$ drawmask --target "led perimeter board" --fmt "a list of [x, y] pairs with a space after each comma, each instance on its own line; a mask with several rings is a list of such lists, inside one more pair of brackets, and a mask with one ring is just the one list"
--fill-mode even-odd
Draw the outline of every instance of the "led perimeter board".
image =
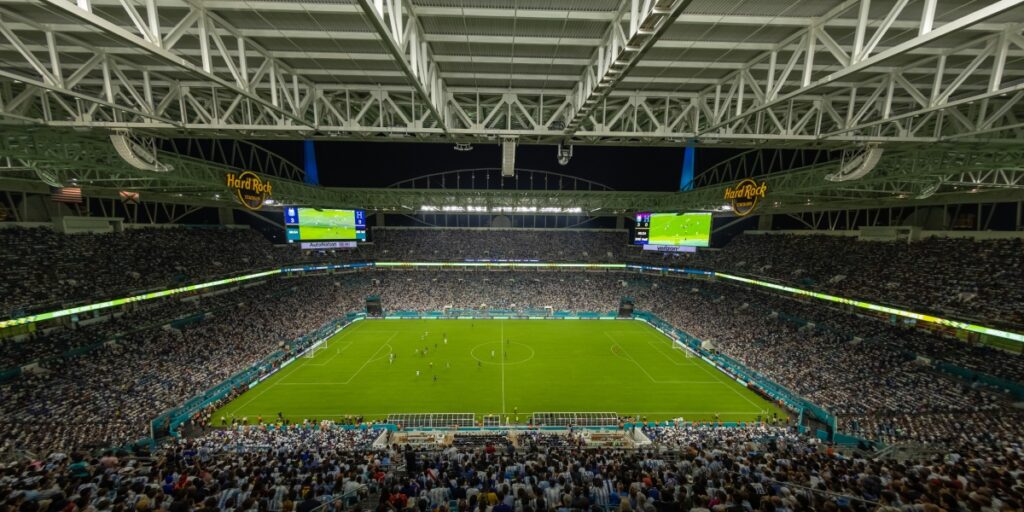
[[635, 215], [636, 225], [634, 232], [633, 243], [638, 245], [653, 246], [677, 246], [708, 247], [710, 238], [712, 213], [658, 213], [640, 212]]
[[364, 210], [345, 210], [290, 207], [284, 208], [285, 216], [286, 239], [289, 243], [314, 241], [366, 241], [366, 218]]

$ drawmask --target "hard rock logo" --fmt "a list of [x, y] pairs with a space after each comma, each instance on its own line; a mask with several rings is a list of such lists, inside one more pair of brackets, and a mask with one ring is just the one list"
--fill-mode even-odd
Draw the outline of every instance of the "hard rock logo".
[[253, 210], [258, 210], [264, 205], [265, 201], [271, 197], [272, 193], [272, 186], [269, 180], [264, 181], [257, 175], [250, 171], [244, 171], [240, 174], [232, 173], [228, 173], [226, 177], [226, 184], [228, 188], [234, 191], [241, 204], [247, 208]]
[[767, 188], [767, 182], [758, 183], [751, 179], [744, 179], [734, 187], [725, 189], [724, 198], [730, 201], [734, 213], [739, 216], [744, 216], [750, 214], [756, 207], [760, 199], [765, 197]]

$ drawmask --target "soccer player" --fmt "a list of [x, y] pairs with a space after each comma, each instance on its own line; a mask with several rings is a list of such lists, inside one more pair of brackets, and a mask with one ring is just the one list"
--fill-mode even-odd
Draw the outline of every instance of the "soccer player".
[[482, 361], [479, 361], [478, 359], [478, 368], [482, 368]]
[[430, 369], [433, 369], [434, 363], [432, 361], [429, 363]]
[[446, 369], [450, 369], [450, 362], [447, 362], [446, 360]]
[[419, 371], [421, 370], [417, 370], [416, 372], [416, 376], [417, 378], [419, 377], [421, 372]]
[[491, 354], [492, 360], [495, 356], [495, 351], [493, 350], [492, 349]]
[[433, 381], [436, 383], [438, 380], [438, 376], [435, 374], [433, 377]]

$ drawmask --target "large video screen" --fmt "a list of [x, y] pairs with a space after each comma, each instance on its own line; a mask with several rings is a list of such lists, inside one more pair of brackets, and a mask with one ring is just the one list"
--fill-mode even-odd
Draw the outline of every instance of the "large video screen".
[[285, 216], [286, 237], [289, 243], [312, 241], [366, 241], [366, 222], [365, 211], [359, 210], [321, 209], [297, 207], [285, 207]]
[[635, 214], [636, 226], [634, 233], [634, 244], [654, 246], [675, 246], [708, 247], [710, 238], [712, 217], [710, 213], [651, 213], [643, 212]]

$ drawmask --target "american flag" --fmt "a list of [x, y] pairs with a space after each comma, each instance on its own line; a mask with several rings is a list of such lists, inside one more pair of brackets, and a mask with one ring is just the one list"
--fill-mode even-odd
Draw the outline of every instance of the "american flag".
[[77, 204], [82, 203], [82, 195], [81, 188], [77, 187], [51, 187], [51, 199], [56, 202], [70, 203]]

